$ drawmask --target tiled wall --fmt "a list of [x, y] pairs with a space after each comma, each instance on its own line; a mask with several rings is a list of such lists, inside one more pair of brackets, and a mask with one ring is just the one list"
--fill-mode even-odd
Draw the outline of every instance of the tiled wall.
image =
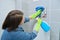
[[50, 36], [51, 34], [50, 39], [53, 40], [59, 40], [59, 35], [60, 23], [60, 16], [59, 18], [60, 14], [60, 7], [59, 3], [60, 5], [60, 0], [50, 0], [50, 10], [49, 8], [50, 12], [50, 15], [49, 13], [50, 17], [50, 21], [51, 29]]

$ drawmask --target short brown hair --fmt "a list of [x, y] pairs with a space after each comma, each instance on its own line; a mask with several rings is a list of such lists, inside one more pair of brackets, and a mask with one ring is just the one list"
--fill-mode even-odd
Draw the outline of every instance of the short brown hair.
[[10, 31], [16, 29], [21, 22], [23, 17], [23, 13], [21, 11], [17, 10], [11, 10], [13, 11], [9, 12], [2, 26], [2, 29], [10, 28], [7, 30]]

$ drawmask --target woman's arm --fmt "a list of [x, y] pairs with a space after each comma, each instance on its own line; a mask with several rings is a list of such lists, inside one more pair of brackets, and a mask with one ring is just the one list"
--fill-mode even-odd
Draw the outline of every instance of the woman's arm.
[[41, 15], [42, 11], [40, 10], [38, 10], [38, 11], [30, 16], [29, 17], [30, 19], [34, 19], [40, 15]]
[[24, 23], [29, 22], [30, 21], [30, 17], [25, 17], [24, 21], [25, 19]]
[[37, 22], [34, 26], [33, 31], [37, 32], [38, 33], [39, 32], [42, 21], [43, 20], [39, 18], [38, 17]]
[[32, 19], [34, 19], [43, 12], [40, 10], [37, 11], [37, 12], [28, 17], [25, 17], [25, 19], [24, 23], [28, 22]]

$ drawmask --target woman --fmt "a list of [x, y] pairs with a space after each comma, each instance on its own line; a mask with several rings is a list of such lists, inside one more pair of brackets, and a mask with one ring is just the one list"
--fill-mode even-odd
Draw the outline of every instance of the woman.
[[[11, 10], [13, 11], [9, 12], [2, 26], [2, 29], [4, 29], [4, 31], [2, 35], [1, 40], [32, 40], [36, 37], [38, 32], [39, 32], [39, 30], [40, 26], [39, 28], [41, 22], [40, 18], [37, 22], [37, 24], [40, 24], [38, 26], [34, 27], [33, 31], [31, 33], [25, 32], [24, 31], [22, 27], [21, 28], [21, 24], [28, 22], [31, 18], [32, 20], [34, 15], [34, 18], [38, 16], [40, 13], [40, 11], [39, 11], [35, 14], [31, 15], [33, 16], [27, 17], [24, 18], [24, 16], [22, 12], [18, 10]], [[39, 22], [39, 20], [40, 20], [40, 21]]]

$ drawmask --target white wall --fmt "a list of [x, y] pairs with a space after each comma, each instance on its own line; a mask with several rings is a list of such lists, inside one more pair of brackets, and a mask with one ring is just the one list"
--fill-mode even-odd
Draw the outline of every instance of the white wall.
[[22, 11], [22, 0], [15, 0], [15, 8]]
[[3, 33], [1, 26], [2, 28], [2, 24], [5, 18], [9, 11], [13, 10], [14, 8], [15, 10], [15, 1], [13, 0], [0, 0], [0, 38], [1, 40], [2, 31]]
[[60, 0], [50, 0], [50, 10], [49, 8], [50, 15], [49, 13], [50, 17], [50, 21], [51, 29], [50, 36], [51, 34], [50, 39], [53, 40], [60, 40], [59, 38], [59, 34], [60, 24], [60, 7], [59, 3], [60, 5]]

